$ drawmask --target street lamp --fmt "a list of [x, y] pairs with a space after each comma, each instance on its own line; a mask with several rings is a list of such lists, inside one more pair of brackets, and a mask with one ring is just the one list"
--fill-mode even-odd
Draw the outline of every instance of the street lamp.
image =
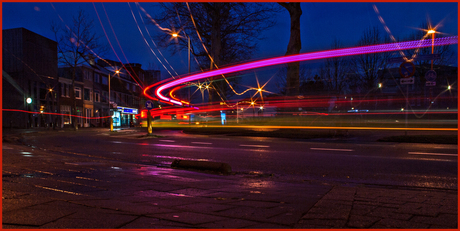
[[[110, 131], [113, 131], [113, 120], [111, 110], [111, 79], [110, 73], [109, 72], [108, 79], [108, 106], [109, 106], [108, 110], [110, 125]], [[119, 70], [115, 70], [115, 74], [117, 74], [117, 76], [120, 72]]]
[[[432, 36], [432, 56], [434, 52], [434, 40], [436, 31], [433, 29], [429, 29], [431, 30], [428, 30], [427, 34], [431, 34]], [[431, 70], [433, 70], [433, 59], [431, 59]]]
[[[190, 38], [189, 36], [185, 36], [187, 37], [188, 47], [188, 74], [190, 74], [191, 70], [191, 43]], [[175, 38], [179, 37], [179, 34], [175, 33], [174, 33], [171, 35]], [[190, 85], [189, 87], [189, 92], [188, 90], [189, 98], [188, 96], [189, 100], [189, 104], [191, 100], [190, 91]]]

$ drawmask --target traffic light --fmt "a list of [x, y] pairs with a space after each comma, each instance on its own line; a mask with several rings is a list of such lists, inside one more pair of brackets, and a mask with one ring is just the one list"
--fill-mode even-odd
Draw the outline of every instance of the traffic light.
[[45, 111], [45, 107], [46, 106], [42, 105], [40, 107], [40, 113], [43, 113]]

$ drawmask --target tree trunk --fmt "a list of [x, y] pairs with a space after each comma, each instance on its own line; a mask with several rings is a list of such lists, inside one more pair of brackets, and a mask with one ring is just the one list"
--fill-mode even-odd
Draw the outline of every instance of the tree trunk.
[[[220, 55], [222, 47], [221, 34], [221, 25], [219, 21], [220, 17], [220, 9], [221, 5], [218, 3], [214, 3], [214, 8], [212, 12], [213, 13], [213, 17], [211, 39], [211, 47], [210, 51], [211, 55], [210, 66], [210, 70], [214, 69], [215, 66], [219, 67], [220, 63]], [[218, 88], [215, 83], [212, 84], [216, 87], [214, 87], [214, 89], [209, 88], [211, 89], [208, 90], [210, 94], [209, 95], [208, 101], [211, 102], [215, 99], [213, 98], [218, 98], [218, 96], [216, 92]]]
[[[282, 6], [287, 9], [290, 15], [291, 23], [290, 35], [290, 39], [287, 47], [287, 51], [285, 55], [290, 55], [299, 54], [301, 48], [300, 27], [300, 17], [302, 13], [301, 6], [300, 8], [300, 3], [278, 3]], [[286, 90], [286, 94], [289, 96], [299, 95], [299, 78], [300, 80], [299, 73], [299, 62], [295, 62], [293, 63], [289, 63], [287, 69]]]
[[72, 105], [72, 109], [73, 113], [70, 113], [76, 116], [72, 119], [72, 124], [74, 128], [75, 132], [76, 131], [78, 130], [78, 126], [77, 121], [78, 117], [76, 117], [77, 113], [76, 101], [75, 90], [75, 82], [76, 70], [76, 66], [77, 64], [74, 65], [72, 72], [72, 90], [71, 88], [72, 95], [71, 97], [73, 102]]

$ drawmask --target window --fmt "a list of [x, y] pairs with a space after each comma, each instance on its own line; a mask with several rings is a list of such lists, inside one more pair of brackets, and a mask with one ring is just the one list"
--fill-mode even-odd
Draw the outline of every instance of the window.
[[85, 123], [89, 125], [91, 122], [91, 118], [89, 117], [92, 117], [92, 110], [88, 108], [86, 108], [85, 112], [86, 114]]
[[84, 88], [84, 100], [91, 101], [92, 101], [92, 90], [88, 88]]
[[90, 71], [86, 70], [83, 70], [84, 78], [86, 80], [90, 80], [91, 82], [91, 78]]
[[65, 95], [65, 85], [67, 84], [61, 83], [61, 97], [64, 97]]
[[64, 83], [61, 83], [61, 97], [69, 97], [69, 85]]
[[61, 114], [61, 120], [63, 121], [63, 125], [67, 125], [71, 124], [71, 107], [68, 105], [62, 105], [60, 106]]
[[130, 88], [130, 84], [128, 83], [126, 83], [126, 88], [129, 92]]
[[102, 102], [108, 102], [108, 92], [104, 91], [102, 93]]
[[76, 87], [74, 88], [75, 94], [75, 98], [77, 99], [81, 99], [81, 88], [80, 87]]
[[136, 85], [134, 83], [132, 89], [135, 93], [136, 91]]
[[94, 93], [94, 102], [100, 102], [100, 91], [99, 90], [95, 90]]
[[108, 77], [106, 76], [102, 76], [102, 84], [107, 85], [108, 85]]
[[96, 83], [100, 83], [100, 75], [98, 73], [94, 73], [94, 82]]

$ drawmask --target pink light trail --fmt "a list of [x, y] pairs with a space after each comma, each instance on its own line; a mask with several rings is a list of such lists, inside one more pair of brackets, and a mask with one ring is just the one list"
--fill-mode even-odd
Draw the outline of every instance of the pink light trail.
[[[410, 41], [395, 43], [383, 44], [366, 46], [323, 51], [307, 53], [296, 55], [280, 57], [257, 61], [247, 63], [206, 72], [196, 74], [169, 82], [156, 88], [155, 94], [159, 99], [179, 105], [183, 105], [181, 102], [168, 98], [162, 95], [161, 92], [166, 89], [188, 82], [219, 75], [258, 68], [295, 62], [312, 60], [344, 56], [349, 56], [385, 52], [413, 49], [426, 47], [430, 47], [433, 45], [431, 39]], [[434, 46], [438, 46], [449, 45], [458, 43], [458, 36], [451, 36], [453, 37], [438, 38], [434, 40]], [[150, 88], [155, 85], [152, 85], [147, 87], [145, 91]]]

